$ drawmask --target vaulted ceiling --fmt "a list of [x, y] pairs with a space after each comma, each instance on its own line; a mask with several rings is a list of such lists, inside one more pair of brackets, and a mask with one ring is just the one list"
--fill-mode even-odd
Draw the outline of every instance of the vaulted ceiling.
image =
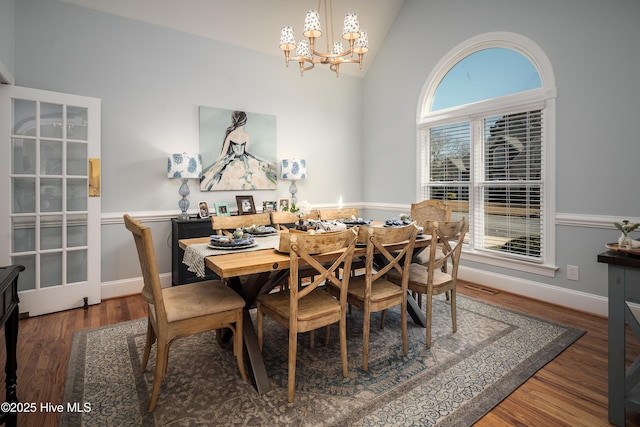
[[[62, 0], [67, 2], [119, 16], [154, 24], [274, 55], [284, 56], [278, 46], [280, 29], [284, 24], [293, 26], [297, 40], [301, 39], [305, 12], [310, 9], [318, 9], [318, 0], [122, 0]], [[362, 77], [378, 51], [404, 1], [405, 0], [334, 0], [333, 5], [333, 37], [338, 41], [342, 28], [342, 22], [346, 12], [357, 12], [361, 29], [368, 31], [370, 50], [365, 56], [363, 70], [359, 71], [357, 66], [341, 67], [341, 73]], [[327, 32], [327, 20], [322, 9], [320, 11], [323, 30]], [[327, 51], [324, 47], [326, 43], [324, 35], [318, 42], [322, 51]]]

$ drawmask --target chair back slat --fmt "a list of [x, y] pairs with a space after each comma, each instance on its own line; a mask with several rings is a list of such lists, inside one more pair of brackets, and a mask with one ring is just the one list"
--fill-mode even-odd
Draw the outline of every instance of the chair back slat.
[[290, 228], [285, 225], [292, 225], [298, 221], [298, 216], [287, 211], [270, 211], [271, 219], [271, 223], [275, 228], [279, 229], [283, 229]]
[[410, 217], [416, 221], [418, 226], [424, 227], [428, 221], [447, 222], [451, 221], [451, 216], [452, 208], [443, 201], [441, 200], [425, 200], [418, 203], [411, 204]]
[[[292, 295], [292, 303], [301, 299], [327, 280], [341, 288], [341, 294], [345, 298], [351, 267], [352, 258], [357, 239], [356, 230], [350, 229], [338, 232], [317, 234], [299, 234], [295, 233], [290, 236], [290, 287]], [[317, 272], [312, 278], [312, 283], [298, 290], [299, 276], [299, 268], [302, 263], [305, 267], [310, 266]], [[323, 254], [339, 251], [343, 250], [340, 256], [329, 265], [317, 260]], [[338, 269], [343, 269], [342, 279], [338, 279]]]
[[166, 320], [166, 314], [164, 304], [160, 279], [156, 259], [151, 231], [149, 227], [142, 225], [140, 221], [133, 218], [125, 213], [124, 218], [125, 226], [132, 234], [134, 238], [142, 272], [144, 285], [143, 284], [142, 295], [145, 300], [155, 311], [155, 318]]
[[212, 229], [218, 234], [224, 234], [223, 231], [228, 230], [233, 230], [240, 228], [249, 227], [254, 224], [258, 226], [263, 225], [271, 225], [271, 218], [269, 212], [266, 212], [258, 214], [240, 215], [236, 216], [211, 216]]
[[435, 234], [437, 241], [441, 243], [441, 248], [444, 256], [440, 259], [434, 261], [434, 268], [440, 268], [450, 262], [452, 267], [449, 273], [454, 280], [457, 278], [457, 275], [461, 252], [465, 236], [468, 229], [468, 223], [464, 217], [460, 221], [452, 222], [440, 222], [435, 230]]
[[341, 208], [337, 209], [319, 209], [319, 219], [323, 221], [331, 220], [346, 219], [350, 218], [353, 216], [357, 218], [359, 217], [359, 213], [357, 208]]
[[[365, 266], [365, 273], [368, 287], [380, 278], [384, 276], [393, 268], [404, 277], [408, 276], [408, 271], [415, 244], [415, 241], [418, 234], [418, 228], [414, 223], [401, 227], [369, 227], [367, 231], [367, 242]], [[407, 242], [400, 250], [389, 251], [385, 245], [400, 243]], [[374, 267], [374, 255], [377, 251], [383, 262]], [[408, 281], [403, 280], [405, 289]]]

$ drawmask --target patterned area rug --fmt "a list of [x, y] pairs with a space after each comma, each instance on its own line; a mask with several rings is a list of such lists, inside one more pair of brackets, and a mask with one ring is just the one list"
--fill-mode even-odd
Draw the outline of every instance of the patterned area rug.
[[287, 404], [287, 331], [266, 316], [264, 358], [274, 389], [260, 396], [251, 384], [241, 380], [229, 345], [219, 346], [212, 332], [178, 340], [171, 346], [168, 371], [162, 383], [156, 409], [151, 415], [147, 410], [155, 363], [154, 346], [147, 371], [142, 375], [139, 370], [145, 338], [146, 318], [101, 328], [77, 332], [74, 336], [65, 387], [64, 406], [69, 402], [91, 403], [91, 412], [65, 413], [60, 419], [60, 426], [97, 425], [141, 426], [242, 425], [259, 426], [291, 425], [300, 426], [445, 425], [470, 426], [585, 332], [501, 308], [458, 295], [458, 333], [451, 334], [450, 305], [441, 297], [434, 301], [434, 319], [431, 350], [425, 349], [425, 330], [409, 321], [409, 354], [402, 355], [399, 312], [391, 310], [387, 315], [384, 329], [379, 329], [379, 314], [374, 314], [372, 319], [369, 372], [361, 371], [362, 313], [354, 308], [348, 319], [349, 379], [341, 375], [337, 324], [333, 326], [330, 344], [324, 347], [323, 330], [316, 333], [316, 347], [310, 348], [308, 334], [301, 334], [299, 341], [295, 403]]

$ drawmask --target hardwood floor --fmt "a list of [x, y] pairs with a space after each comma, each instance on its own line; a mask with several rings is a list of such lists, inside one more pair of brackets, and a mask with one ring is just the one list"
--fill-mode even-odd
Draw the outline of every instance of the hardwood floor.
[[[502, 292], [493, 295], [465, 287], [465, 282], [459, 282], [459, 293], [498, 305], [588, 331], [579, 340], [534, 375], [518, 389], [475, 424], [479, 426], [609, 426], [607, 411], [607, 319]], [[40, 411], [40, 405], [48, 403], [55, 405], [62, 403], [70, 346], [75, 331], [146, 317], [146, 308], [140, 296], [135, 295], [105, 301], [86, 310], [78, 309], [20, 320], [18, 350], [18, 396], [22, 403], [34, 402], [39, 410], [33, 414], [21, 414], [18, 421], [20, 426], [58, 426], [59, 413]], [[627, 363], [630, 364], [632, 355], [640, 353], [640, 346], [628, 331]], [[627, 426], [640, 426], [640, 414], [627, 412]], [[0, 346], [0, 366], [4, 366], [4, 346]]]

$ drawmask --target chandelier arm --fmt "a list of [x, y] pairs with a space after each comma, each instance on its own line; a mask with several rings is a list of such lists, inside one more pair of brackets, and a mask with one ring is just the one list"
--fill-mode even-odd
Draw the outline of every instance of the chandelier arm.
[[351, 50], [346, 51], [339, 54], [331, 54], [319, 52], [312, 50], [312, 55], [327, 59], [336, 58], [341, 58], [347, 56], [348, 56], [353, 53], [352, 52]]

